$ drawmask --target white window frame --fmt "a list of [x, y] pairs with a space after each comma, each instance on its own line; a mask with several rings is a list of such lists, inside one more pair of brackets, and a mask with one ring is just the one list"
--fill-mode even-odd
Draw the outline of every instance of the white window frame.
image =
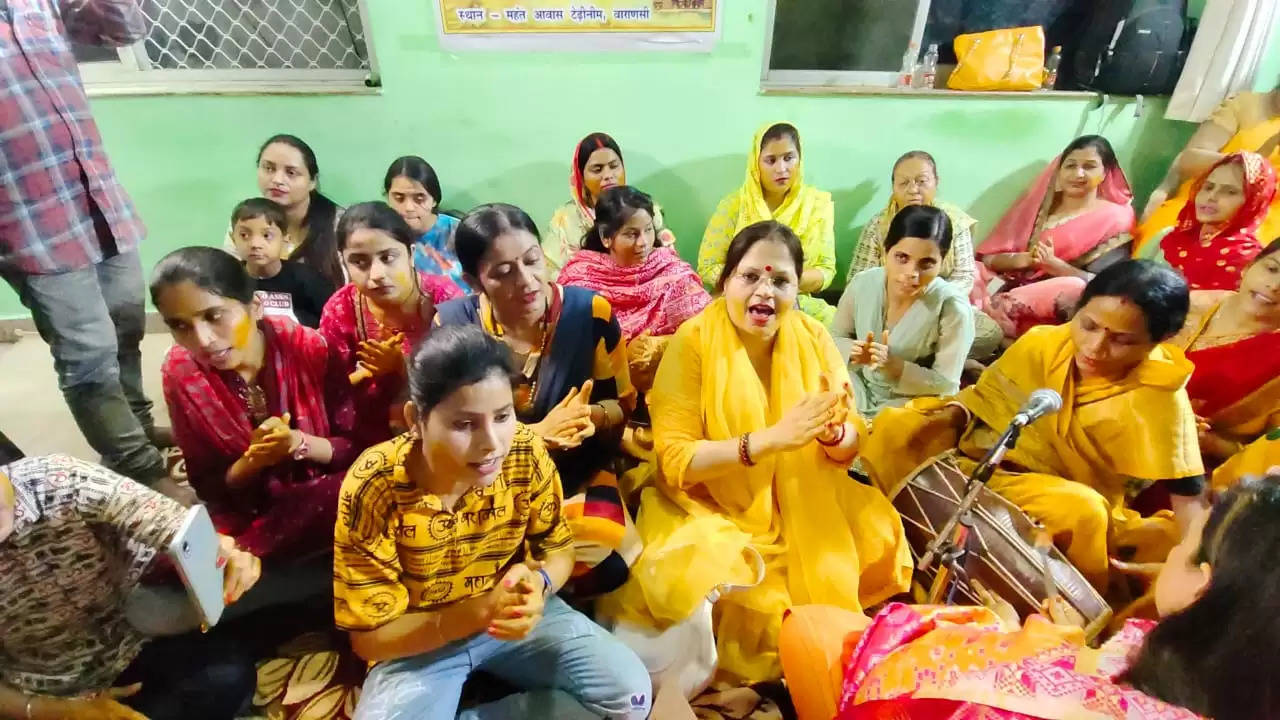
[[131, 95], [200, 94], [360, 94], [379, 92], [380, 80], [368, 10], [368, 0], [356, 0], [370, 67], [365, 69], [153, 69], [145, 48], [146, 39], [118, 49], [119, 62], [100, 61], [79, 63], [78, 67], [87, 93], [91, 97]]
[[[767, 0], [765, 28], [765, 40], [761, 81], [764, 88], [811, 87], [850, 87], [889, 88], [895, 85], [900, 73], [899, 69], [888, 71], [783, 70], [774, 70], [770, 68], [777, 0]], [[918, 49], [921, 45], [932, 0], [893, 0], [897, 2], [916, 2], [917, 4], [909, 45], [902, 48], [901, 57], [905, 55], [912, 43]]]

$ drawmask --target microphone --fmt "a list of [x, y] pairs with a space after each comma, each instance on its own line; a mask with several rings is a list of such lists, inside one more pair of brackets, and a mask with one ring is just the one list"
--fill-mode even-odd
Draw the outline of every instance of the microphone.
[[987, 452], [974, 471], [967, 484], [965, 493], [954, 512], [935, 536], [917, 565], [920, 572], [928, 572], [936, 558], [942, 554], [947, 546], [954, 546], [954, 537], [956, 526], [962, 523], [976, 502], [981, 489], [988, 481], [1007, 453], [1016, 443], [1022, 429], [1045, 415], [1058, 412], [1062, 406], [1062, 397], [1052, 389], [1042, 388], [1033, 391], [996, 442]]
[[1012, 419], [1011, 425], [1020, 428], [1030, 424], [1045, 415], [1058, 412], [1062, 406], [1062, 397], [1053, 389], [1041, 388], [1032, 392], [1026, 401]]

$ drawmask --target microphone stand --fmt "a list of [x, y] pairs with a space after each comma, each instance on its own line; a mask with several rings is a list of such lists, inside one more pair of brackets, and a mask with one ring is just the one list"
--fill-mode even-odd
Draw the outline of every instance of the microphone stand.
[[993, 447], [989, 449], [975, 470], [966, 486], [966, 492], [958, 505], [956, 510], [932, 541], [918, 564], [919, 571], [923, 573], [928, 571], [936, 558], [949, 552], [964, 549], [951, 547], [955, 529], [969, 514], [981, 490], [987, 483], [994, 471], [1000, 464], [1004, 456], [1015, 444], [1025, 423], [1016, 416], [1014, 420], [999, 438]]

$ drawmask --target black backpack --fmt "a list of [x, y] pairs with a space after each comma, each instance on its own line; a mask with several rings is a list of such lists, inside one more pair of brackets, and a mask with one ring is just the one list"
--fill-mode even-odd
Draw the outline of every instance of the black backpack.
[[1092, 16], [1084, 30], [1075, 57], [1075, 79], [1083, 89], [1123, 95], [1151, 94], [1167, 94], [1173, 91], [1184, 63], [1188, 44], [1184, 39], [1186, 32], [1186, 0], [1099, 0]]

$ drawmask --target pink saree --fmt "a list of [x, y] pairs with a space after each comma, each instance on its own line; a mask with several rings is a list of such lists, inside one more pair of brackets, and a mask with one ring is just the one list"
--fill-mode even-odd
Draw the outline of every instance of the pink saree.
[[[1131, 189], [1123, 172], [1117, 167], [1109, 171], [1098, 189], [1099, 204], [1091, 210], [1050, 223], [1046, 222], [1056, 195], [1053, 185], [1061, 160], [1060, 156], [1050, 163], [1001, 219], [976, 251], [978, 258], [993, 254], [1030, 252], [1041, 238], [1050, 242], [1058, 258], [1082, 269], [1109, 251], [1124, 244], [1135, 221]], [[1079, 278], [1050, 276], [1038, 269], [1000, 274], [1006, 285], [994, 295], [988, 293], [987, 285], [998, 276], [979, 262], [978, 275], [971, 297], [973, 304], [996, 320], [1009, 337], [1017, 337], [1035, 325], [1058, 323], [1080, 297], [1086, 283]]]
[[838, 720], [1079, 720], [1196, 720], [1195, 713], [1168, 704], [1116, 682], [1154, 624], [1150, 621], [1132, 620], [1097, 651], [1084, 646], [1082, 630], [1057, 626], [1040, 616], [1032, 616], [1015, 632], [1005, 632], [996, 617], [986, 608], [919, 606], [890, 603], [875, 617], [846, 661]]
[[579, 286], [596, 292], [609, 301], [620, 324], [625, 338], [629, 341], [646, 330], [655, 337], [671, 335], [687, 319], [697, 314], [710, 303], [710, 297], [696, 272], [669, 247], [659, 247], [652, 251], [643, 264], [629, 267], [619, 266], [608, 254], [592, 251], [580, 251], [570, 258], [559, 275], [558, 284]]

